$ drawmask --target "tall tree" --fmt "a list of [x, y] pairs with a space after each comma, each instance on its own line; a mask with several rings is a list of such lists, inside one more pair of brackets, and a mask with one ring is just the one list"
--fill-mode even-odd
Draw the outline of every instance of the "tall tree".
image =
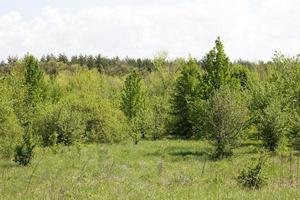
[[176, 135], [187, 138], [191, 137], [192, 133], [193, 125], [191, 121], [191, 109], [193, 102], [197, 99], [198, 95], [198, 87], [200, 79], [200, 67], [194, 59], [190, 58], [188, 61], [183, 63], [182, 71], [180, 75], [176, 81], [173, 95], [172, 100], [172, 113], [175, 117], [174, 126], [174, 131]]
[[144, 103], [144, 93], [142, 89], [141, 80], [141, 79], [138, 74], [135, 71], [128, 75], [125, 81], [125, 85], [122, 91], [122, 95], [121, 108], [124, 113], [126, 116], [132, 129], [129, 134], [133, 139], [135, 144], [137, 144], [139, 139], [143, 133], [142, 132], [143, 129], [141, 120], [143, 116], [142, 116], [141, 112], [143, 111]]
[[24, 112], [26, 113], [21, 121], [23, 126], [24, 130], [23, 138], [20, 144], [16, 146], [15, 155], [15, 162], [21, 165], [28, 165], [33, 157], [33, 150], [35, 146], [32, 136], [32, 132], [33, 128], [32, 126], [32, 122], [35, 116], [36, 108], [37, 104], [45, 97], [43, 72], [39, 68], [37, 59], [30, 55], [26, 55], [24, 59], [24, 70], [25, 68], [24, 77], [25, 94], [24, 101]]
[[229, 82], [230, 80], [230, 62], [224, 51], [224, 47], [220, 39], [220, 37], [219, 36], [215, 42], [215, 47], [205, 56], [203, 60], [204, 68], [205, 68], [207, 73], [204, 77], [204, 82], [206, 83], [206, 87], [204, 92], [204, 96], [207, 100], [211, 94], [214, 90], [218, 89], [223, 85]]
[[26, 92], [25, 99], [24, 99], [26, 107], [31, 110], [35, 108], [38, 102], [40, 102], [45, 96], [45, 88], [43, 72], [41, 70], [38, 65], [38, 61], [33, 56], [29, 55], [26, 55], [24, 59], [24, 65], [25, 69], [24, 78], [24, 84]]

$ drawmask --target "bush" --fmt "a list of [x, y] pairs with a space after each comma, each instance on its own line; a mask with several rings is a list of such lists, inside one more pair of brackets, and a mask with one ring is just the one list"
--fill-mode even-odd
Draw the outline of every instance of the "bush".
[[272, 104], [268, 106], [265, 110], [260, 119], [260, 123], [256, 126], [260, 134], [264, 147], [273, 152], [285, 141], [286, 136], [289, 131], [289, 124], [287, 121], [288, 115], [289, 114], [282, 111], [281, 110], [278, 106], [278, 105], [272, 103]]
[[28, 132], [23, 135], [23, 139], [21, 143], [22, 144], [17, 145], [15, 150], [15, 154], [14, 161], [20, 165], [26, 166], [30, 163], [32, 158], [33, 158], [33, 150], [35, 146], [32, 140], [32, 138], [29, 132]]
[[257, 163], [253, 166], [247, 167], [241, 170], [238, 176], [237, 177], [237, 183], [243, 187], [251, 189], [257, 189], [261, 188], [266, 181], [266, 177], [262, 172], [264, 164], [265, 161], [264, 161], [262, 157], [261, 157]]
[[128, 125], [126, 122], [126, 118], [122, 111], [112, 106], [109, 101], [98, 99], [98, 103], [94, 103], [90, 102], [88, 106], [88, 104], [84, 105], [91, 110], [83, 114], [85, 126], [84, 137], [85, 141], [90, 142], [111, 143], [120, 142], [126, 138], [127, 132], [129, 130]]
[[293, 147], [297, 150], [300, 150], [300, 117], [298, 113], [295, 113], [293, 116], [292, 121], [292, 125], [291, 130], [289, 136], [290, 143], [291, 143]]
[[222, 86], [220, 89], [215, 91], [213, 95], [209, 99], [207, 103], [202, 101], [196, 105], [200, 107], [195, 110], [200, 111], [197, 117], [198, 125], [198, 129], [206, 133], [209, 140], [211, 140], [215, 148], [214, 156], [217, 158], [221, 158], [230, 155], [232, 152], [232, 150], [236, 145], [238, 141], [240, 134], [243, 130], [245, 128], [248, 117], [247, 103], [245, 95], [239, 91], [233, 90], [227, 86]]
[[10, 87], [8, 86], [4, 80], [1, 80], [0, 85], [0, 157], [7, 159], [11, 158], [13, 156], [16, 144], [18, 143], [21, 137], [22, 133], [22, 128], [14, 112], [13, 111], [13, 105], [11, 99]]
[[50, 104], [41, 114], [40, 120], [37, 123], [36, 134], [39, 135], [44, 146], [51, 146], [58, 142], [66, 145], [70, 145], [77, 141], [86, 142], [107, 142], [112, 143], [121, 141], [125, 136], [128, 129], [123, 113], [119, 110], [115, 108], [107, 101], [97, 97], [87, 95], [80, 98], [73, 96], [65, 97], [57, 104]]
[[254, 123], [255, 123], [259, 136], [261, 139], [265, 148], [266, 148], [270, 151], [275, 152], [277, 147], [285, 141], [285, 138], [290, 131], [291, 126], [289, 118], [291, 117], [289, 109], [284, 107], [283, 104], [284, 100], [280, 94], [279, 95], [275, 85], [266, 83], [263, 87], [257, 88], [253, 91], [251, 105], [251, 109]]

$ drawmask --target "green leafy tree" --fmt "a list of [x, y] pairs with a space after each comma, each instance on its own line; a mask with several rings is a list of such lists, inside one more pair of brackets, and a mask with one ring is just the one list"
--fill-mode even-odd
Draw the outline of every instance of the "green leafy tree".
[[286, 137], [290, 131], [291, 126], [290, 119], [292, 114], [291, 110], [288, 106], [284, 106], [288, 100], [284, 98], [282, 94], [278, 88], [279, 84], [275, 84], [277, 83], [269, 80], [266, 80], [252, 90], [252, 98], [250, 106], [252, 120], [256, 126], [257, 131], [259, 136], [263, 143], [264, 147], [273, 152], [275, 152], [279, 146], [285, 145]]
[[133, 139], [135, 144], [137, 144], [139, 139], [143, 133], [142, 130], [141, 132], [142, 128], [141, 116], [140, 114], [144, 107], [144, 93], [142, 89], [141, 79], [138, 74], [135, 71], [128, 75], [125, 81], [125, 86], [123, 87], [121, 99], [121, 108], [128, 120], [130, 125], [132, 126], [132, 132], [130, 135]]
[[232, 149], [236, 146], [238, 142], [242, 132], [247, 124], [248, 115], [247, 102], [245, 96], [241, 94], [239, 90], [232, 90], [229, 86], [223, 86], [213, 94], [206, 103], [206, 108], [207, 109], [203, 109], [203, 105], [205, 105], [203, 102], [201, 109], [205, 111], [200, 112], [201, 116], [198, 121], [200, 126], [200, 130], [204, 131], [216, 149], [214, 154], [215, 158], [222, 158], [232, 154]]
[[162, 52], [155, 57], [153, 61], [155, 70], [145, 78], [146, 92], [146, 99], [145, 104], [146, 108], [144, 114], [147, 121], [147, 132], [146, 136], [154, 140], [161, 138], [169, 132], [171, 119], [171, 102], [170, 102], [173, 86], [176, 79], [178, 68], [174, 69], [174, 67], [169, 65], [167, 59], [167, 52]]
[[45, 92], [44, 94], [45, 87], [43, 71], [39, 68], [38, 61], [37, 59], [30, 55], [26, 55], [24, 59], [25, 72], [24, 73], [24, 84], [26, 88], [26, 93], [25, 102], [28, 108], [35, 108], [38, 102], [40, 102], [45, 96]]
[[193, 102], [197, 99], [199, 94], [198, 87], [201, 75], [200, 68], [196, 61], [194, 59], [190, 58], [188, 61], [183, 63], [182, 70], [180, 75], [176, 81], [173, 95], [171, 100], [172, 104], [172, 113], [174, 117], [174, 131], [176, 135], [187, 138], [191, 137], [193, 133], [193, 125], [191, 121], [192, 106]]
[[23, 105], [24, 105], [24, 112], [26, 113], [21, 121], [24, 129], [23, 137], [21, 143], [16, 147], [15, 156], [15, 160], [18, 164], [25, 165], [29, 165], [30, 161], [33, 156], [33, 149], [35, 146], [32, 135], [33, 131], [33, 123], [36, 112], [36, 108], [39, 102], [43, 99], [45, 94], [44, 87], [44, 80], [43, 73], [39, 68], [37, 59], [30, 55], [26, 55], [24, 59], [24, 79], [25, 93]]

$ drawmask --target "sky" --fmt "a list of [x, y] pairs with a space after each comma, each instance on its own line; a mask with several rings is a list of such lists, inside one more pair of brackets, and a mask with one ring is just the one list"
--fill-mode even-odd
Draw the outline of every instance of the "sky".
[[288, 56], [295, 56], [300, 53], [300, 0], [294, 0], [152, 0], [38, 0], [0, 0], [0, 60], [12, 56], [22, 57], [27, 52], [39, 57], [50, 52], [54, 54], [63, 53], [69, 56], [76, 54], [100, 54], [111, 57], [115, 56], [124, 57], [146, 57], [151, 58], [161, 51], [167, 51], [170, 58], [193, 56], [200, 59], [214, 46], [214, 41], [219, 35], [225, 46], [225, 51], [231, 60], [243, 59], [254, 61], [271, 59], [276, 50]]

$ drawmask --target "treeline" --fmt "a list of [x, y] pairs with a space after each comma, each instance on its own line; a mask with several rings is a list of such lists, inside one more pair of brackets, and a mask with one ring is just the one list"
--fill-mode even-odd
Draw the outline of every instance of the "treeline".
[[[60, 54], [56, 56], [52, 54], [50, 54], [41, 57], [39, 61], [39, 66], [48, 74], [54, 74], [60, 71], [64, 70], [73, 71], [78, 68], [95, 69], [100, 72], [111, 75], [123, 75], [129, 72], [133, 69], [136, 69], [144, 73], [154, 71], [154, 64], [152, 60], [147, 58], [142, 58], [144, 59], [138, 58], [137, 59], [125, 57], [127, 58], [122, 59], [118, 57], [109, 58], [101, 55], [101, 54], [95, 56], [93, 55], [78, 55], [80, 56], [75, 55], [70, 58], [64, 54]], [[9, 73], [12, 65], [13, 65], [20, 60], [16, 57], [8, 57], [6, 62], [4, 61], [0, 62], [0, 67], [1, 71], [5, 73]]]
[[209, 140], [214, 147], [214, 158], [222, 158], [232, 154], [232, 150], [244, 141], [251, 139], [260, 141], [265, 148], [273, 152], [299, 147], [300, 115], [300, 66], [298, 58], [287, 58], [279, 54], [275, 55], [272, 61], [267, 63], [255, 63], [240, 61], [232, 63], [225, 54], [223, 45], [219, 38], [215, 42], [215, 47], [204, 56], [200, 61], [193, 58], [185, 59], [168, 60], [165, 53], [152, 59], [124, 59], [114, 58], [110, 59], [102, 56], [75, 56], [70, 59], [62, 54], [58, 56], [48, 55], [39, 60], [28, 54], [23, 59], [9, 58], [7, 62], [1, 64], [0, 87], [0, 156], [8, 159], [13, 158], [18, 164], [27, 165], [32, 157], [36, 146], [46, 147], [60, 145], [71, 145], [77, 143], [108, 143], [125, 142], [131, 140], [136, 144], [142, 139], [147, 140], [156, 140], [168, 137], [187, 139]]
[[[73, 71], [79, 68], [88, 69], [95, 69], [100, 72], [110, 75], [115, 75], [119, 76], [127, 74], [134, 69], [144, 74], [149, 73], [155, 70], [155, 64], [153, 59], [145, 58], [131, 58], [127, 57], [122, 59], [118, 57], [109, 58], [100, 54], [96, 55], [76, 55], [69, 57], [64, 54], [60, 54], [56, 55], [52, 54], [42, 56], [39, 60], [39, 65], [42, 70], [49, 75], [57, 73], [60, 71]], [[6, 61], [2, 60], [0, 63], [0, 72], [5, 73], [10, 73], [16, 63], [22, 60], [15, 56], [9, 56]], [[251, 69], [254, 69], [266, 67], [270, 62], [266, 63], [262, 61], [256, 62], [245, 61], [240, 59], [233, 62], [232, 64], [236, 65], [238, 64]], [[179, 59], [173, 60], [164, 60], [169, 65], [173, 65], [177, 63]], [[205, 67], [204, 58], [202, 59], [196, 61], [201, 67]], [[162, 52], [155, 57], [164, 57], [168, 54], [166, 52]]]

